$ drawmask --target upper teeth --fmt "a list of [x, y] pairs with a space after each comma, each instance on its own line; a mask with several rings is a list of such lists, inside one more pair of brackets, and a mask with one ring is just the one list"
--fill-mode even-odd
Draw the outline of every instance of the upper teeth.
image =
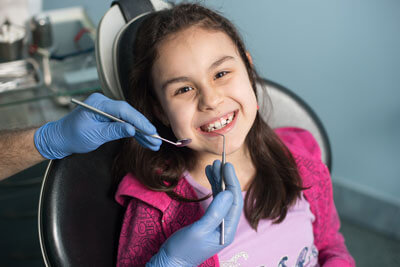
[[220, 129], [224, 127], [231, 122], [232, 122], [234, 116], [232, 113], [227, 119], [223, 118], [222, 117], [219, 121], [215, 121], [215, 122], [208, 125], [207, 127], [207, 131], [209, 132]]

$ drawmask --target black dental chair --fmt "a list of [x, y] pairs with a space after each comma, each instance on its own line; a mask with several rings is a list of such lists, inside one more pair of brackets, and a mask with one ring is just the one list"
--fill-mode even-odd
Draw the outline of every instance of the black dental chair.
[[[116, 262], [117, 249], [123, 209], [113, 200], [111, 166], [115, 155], [120, 147], [120, 142], [116, 141], [105, 144], [95, 151], [85, 154], [75, 154], [61, 160], [52, 160], [49, 164], [42, 185], [39, 206], [39, 236], [43, 256], [46, 266], [114, 266]], [[96, 45], [96, 54], [98, 65], [98, 70], [104, 93], [112, 98], [123, 99], [122, 86], [127, 83], [129, 64], [123, 64], [132, 60], [128, 49], [133, 41], [137, 26], [146, 13], [169, 6], [160, 0], [116, 1], [99, 24]], [[307, 104], [292, 92], [282, 86], [267, 80], [261, 80], [258, 87], [265, 86], [271, 98], [271, 103], [260, 103], [260, 112], [269, 115], [264, 117], [272, 127], [295, 126], [309, 130], [317, 140], [321, 148], [323, 160], [327, 166], [331, 168], [331, 151], [328, 137], [324, 128], [317, 116]], [[261, 94], [260, 99], [265, 99]], [[272, 103], [273, 110], [270, 109]]]

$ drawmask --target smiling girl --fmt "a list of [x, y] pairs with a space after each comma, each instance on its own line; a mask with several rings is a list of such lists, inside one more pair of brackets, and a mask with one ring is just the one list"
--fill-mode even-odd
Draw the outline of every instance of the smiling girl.
[[[172, 140], [189, 138], [193, 141], [185, 148], [178, 148], [165, 144], [156, 152], [145, 149], [133, 140], [126, 140], [115, 165], [117, 175], [121, 180], [116, 196], [117, 201], [126, 208], [120, 238], [118, 257], [119, 266], [188, 266], [354, 266], [354, 261], [346, 249], [342, 235], [338, 232], [340, 224], [333, 201], [329, 172], [323, 163], [317, 143], [308, 132], [295, 128], [284, 128], [273, 130], [263, 121], [258, 111], [256, 88], [257, 75], [250, 56], [234, 26], [224, 17], [204, 7], [194, 4], [182, 4], [169, 9], [150, 14], [140, 26], [133, 51], [135, 59], [130, 88], [125, 94], [127, 101], [151, 121], [160, 135]], [[223, 166], [228, 188], [223, 200], [218, 188], [220, 164], [222, 142], [221, 133], [226, 137], [226, 153], [229, 164]], [[219, 245], [219, 225], [223, 217], [227, 222], [226, 228], [227, 240], [226, 245]], [[242, 212], [242, 195], [245, 199]]]

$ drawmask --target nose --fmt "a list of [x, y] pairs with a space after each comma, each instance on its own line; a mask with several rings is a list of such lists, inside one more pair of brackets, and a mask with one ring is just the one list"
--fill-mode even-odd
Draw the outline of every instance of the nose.
[[199, 100], [198, 104], [199, 106], [199, 110], [203, 111], [216, 109], [223, 101], [223, 96], [219, 89], [215, 89], [217, 88], [207, 87], [209, 88], [202, 89], [200, 92]]

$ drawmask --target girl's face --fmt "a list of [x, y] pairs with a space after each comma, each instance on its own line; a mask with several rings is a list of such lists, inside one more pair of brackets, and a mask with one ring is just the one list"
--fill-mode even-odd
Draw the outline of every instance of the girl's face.
[[218, 31], [212, 31], [194, 26], [173, 35], [162, 42], [158, 47], [159, 56], [153, 65], [152, 76], [155, 91], [164, 112], [159, 115], [165, 123], [170, 125], [175, 135], [179, 139], [188, 138], [193, 139], [189, 147], [201, 153], [222, 154], [222, 137], [216, 133], [224, 134], [226, 138], [226, 153], [230, 154], [243, 148], [244, 141], [255, 119], [257, 111], [257, 101], [243, 61], [240, 56], [235, 45], [225, 33]]

